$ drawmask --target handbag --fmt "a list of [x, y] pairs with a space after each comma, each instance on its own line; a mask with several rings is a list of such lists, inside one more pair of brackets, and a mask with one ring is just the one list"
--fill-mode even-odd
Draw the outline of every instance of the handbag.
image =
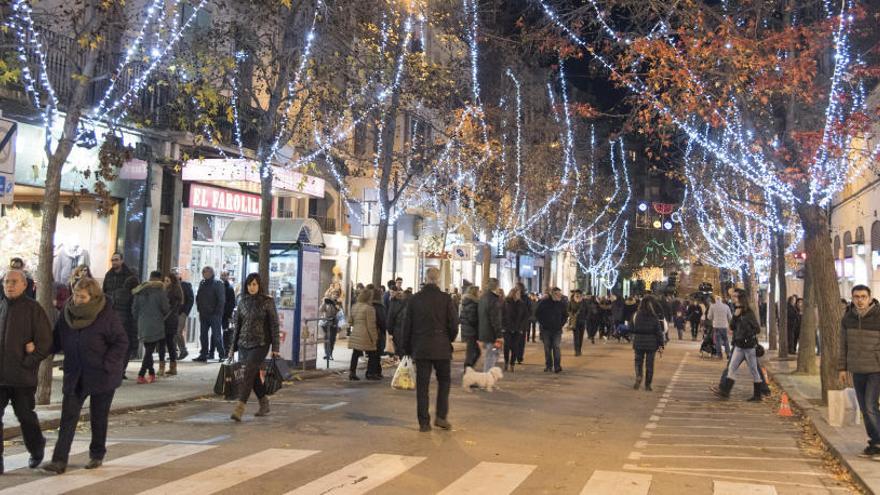
[[765, 352], [765, 350], [763, 346], [759, 343], [755, 346], [756, 356], [759, 358], [764, 356]]
[[412, 360], [409, 356], [404, 356], [397, 368], [391, 382], [392, 388], [400, 390], [415, 390], [415, 372]]
[[243, 380], [244, 369], [242, 363], [238, 362], [233, 362], [231, 358], [221, 364], [214, 386], [214, 393], [217, 395], [223, 395], [225, 400], [230, 400], [236, 397], [239, 383]]
[[267, 366], [264, 381], [264, 385], [267, 395], [272, 395], [282, 388], [283, 384], [283, 379], [277, 364], [278, 361], [273, 357], [269, 362]]

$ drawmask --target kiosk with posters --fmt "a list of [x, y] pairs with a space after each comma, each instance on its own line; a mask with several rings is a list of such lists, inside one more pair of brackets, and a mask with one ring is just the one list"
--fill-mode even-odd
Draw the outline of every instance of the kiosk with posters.
[[[280, 321], [281, 343], [280, 352], [283, 358], [304, 369], [316, 368], [317, 350], [320, 339], [317, 321], [320, 305], [320, 268], [321, 250], [324, 246], [323, 233], [315, 219], [272, 219], [269, 268], [269, 277], [266, 293], [275, 299]], [[230, 222], [223, 235], [223, 242], [237, 242], [241, 246], [243, 263], [242, 275], [258, 271], [258, 258], [260, 230], [260, 221], [255, 219], [236, 219]]]

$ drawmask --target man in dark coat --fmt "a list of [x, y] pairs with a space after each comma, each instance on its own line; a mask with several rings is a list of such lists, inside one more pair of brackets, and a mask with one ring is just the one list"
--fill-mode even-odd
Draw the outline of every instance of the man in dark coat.
[[[9, 270], [3, 280], [5, 296], [0, 302], [0, 419], [10, 400], [20, 425], [22, 435], [27, 449], [30, 454], [29, 467], [36, 468], [43, 459], [45, 442], [35, 410], [35, 397], [37, 382], [37, 374], [40, 362], [48, 356], [52, 345], [52, 328], [46, 313], [35, 300], [25, 295], [27, 280], [25, 273], [20, 270]], [[3, 451], [2, 423], [0, 423], [0, 475], [3, 471], [2, 455]]]
[[[224, 310], [221, 322], [221, 326], [223, 330], [223, 342], [225, 346], [222, 355], [228, 353], [231, 341], [232, 333], [229, 328], [231, 319], [235, 309], [236, 304], [234, 287], [229, 281], [229, 272], [224, 270], [221, 274], [221, 280], [225, 289], [225, 303]], [[213, 356], [214, 352], [213, 344], [208, 353]]]
[[845, 382], [847, 372], [852, 373], [852, 381], [869, 439], [868, 445], [860, 455], [880, 461], [880, 408], [877, 403], [880, 398], [880, 304], [876, 299], [872, 299], [870, 288], [864, 285], [856, 285], [851, 291], [853, 303], [842, 319], [838, 367], [841, 382]]
[[450, 296], [439, 289], [440, 271], [432, 266], [425, 271], [426, 285], [409, 300], [405, 310], [404, 329], [402, 342], [406, 355], [412, 356], [416, 365], [417, 414], [421, 432], [427, 432], [431, 430], [429, 410], [429, 390], [432, 368], [436, 374], [438, 389], [434, 425], [445, 430], [452, 429], [447, 419], [448, 411], [448, 399], [451, 381], [452, 342], [456, 339], [458, 332], [458, 320], [457, 311]]
[[549, 297], [542, 299], [537, 305], [536, 316], [541, 326], [541, 339], [544, 344], [545, 358], [545, 372], [553, 371], [557, 373], [562, 372], [560, 350], [562, 330], [567, 318], [567, 304], [562, 298], [562, 291], [558, 288], [553, 288]]
[[[25, 275], [27, 283], [27, 286], [24, 293], [27, 297], [34, 299], [36, 298], [36, 289], [34, 280], [25, 268], [25, 264], [23, 259], [19, 257], [11, 257], [9, 268], [13, 270], [17, 270], [22, 271]], [[0, 283], [0, 299], [5, 298], [5, 295], [2, 283]]]
[[207, 362], [209, 358], [213, 360], [213, 353], [209, 354], [209, 331], [212, 345], [218, 352], [221, 360], [226, 359], [222, 337], [222, 317], [225, 310], [225, 303], [226, 291], [223, 283], [215, 278], [213, 268], [207, 265], [202, 271], [203, 278], [199, 285], [198, 292], [196, 296], [196, 304], [199, 315], [200, 325], [200, 355], [192, 361]]
[[130, 359], [137, 354], [138, 346], [138, 336], [137, 327], [132, 312], [133, 295], [132, 291], [139, 283], [139, 279], [135, 274], [124, 262], [123, 254], [116, 252], [111, 257], [111, 268], [105, 275], [102, 288], [105, 295], [110, 298], [114, 310], [127, 335], [129, 345], [127, 358]]
[[186, 332], [185, 334], [187, 320], [190, 313], [195, 302], [195, 298], [191, 282], [180, 280], [181, 287], [183, 294], [183, 303], [181, 304], [178, 325], [177, 345], [179, 349], [178, 356], [178, 360], [182, 360], [186, 358], [188, 354], [186, 343]]
[[503, 337], [502, 320], [502, 302], [496, 293], [500, 282], [495, 278], [490, 278], [487, 283], [487, 287], [480, 299], [478, 307], [478, 315], [479, 321], [478, 338], [483, 348], [484, 363], [483, 372], [487, 372], [496, 364]]

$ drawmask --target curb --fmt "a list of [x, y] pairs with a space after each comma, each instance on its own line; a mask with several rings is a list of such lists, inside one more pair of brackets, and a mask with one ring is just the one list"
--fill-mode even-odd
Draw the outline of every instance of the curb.
[[841, 452], [837, 448], [824, 430], [825, 426], [820, 424], [809, 412], [818, 410], [818, 407], [808, 403], [806, 405], [801, 403], [800, 400], [795, 398], [793, 394], [787, 392], [774, 375], [770, 369], [765, 367], [765, 371], [778, 388], [788, 394], [790, 402], [802, 412], [801, 416], [805, 419], [820, 438], [828, 449], [835, 457], [847, 470], [851, 476], [865, 493], [877, 495], [868, 485], [859, 472], [855, 469]]
[[[155, 409], [202, 399], [217, 397], [212, 393], [201, 393], [176, 399], [158, 402], [126, 406], [111, 409], [109, 416], [113, 416], [125, 414], [138, 410], [146, 410]], [[299, 381], [317, 379], [333, 375], [332, 370], [308, 370], [294, 373], [293, 379], [287, 383], [294, 381]], [[40, 421], [41, 431], [56, 429], [60, 427], [60, 417]], [[3, 439], [6, 440], [20, 436], [21, 432], [20, 426], [3, 427]], [[79, 421], [87, 421], [91, 418], [87, 408], [83, 408]]]

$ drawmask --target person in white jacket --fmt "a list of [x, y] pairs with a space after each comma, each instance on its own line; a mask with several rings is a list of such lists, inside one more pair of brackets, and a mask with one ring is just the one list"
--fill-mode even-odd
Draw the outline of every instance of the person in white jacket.
[[732, 314], [728, 305], [724, 303], [720, 297], [711, 297], [712, 303], [709, 307], [706, 317], [711, 323], [713, 328], [713, 341], [715, 345], [716, 355], [721, 358], [722, 344], [724, 351], [724, 357], [729, 358], [730, 354], [730, 349], [728, 337], [728, 332], [732, 318]]

